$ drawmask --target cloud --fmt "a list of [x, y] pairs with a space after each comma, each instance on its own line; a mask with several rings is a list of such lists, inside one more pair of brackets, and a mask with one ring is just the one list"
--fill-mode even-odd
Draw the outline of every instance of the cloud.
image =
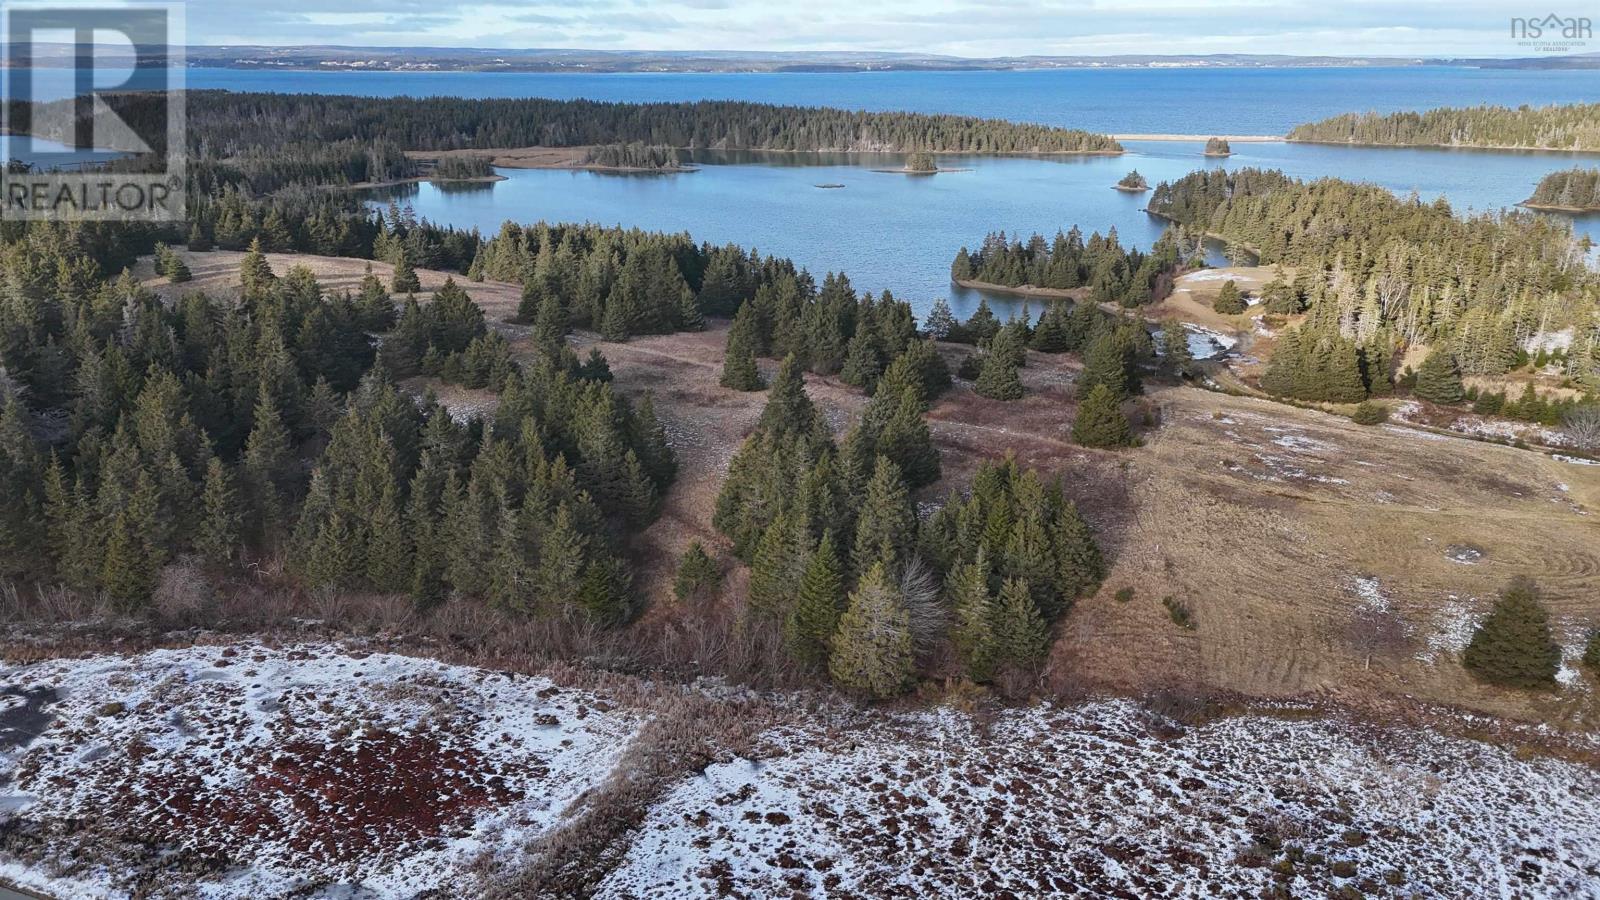
[[858, 50], [936, 53], [964, 56], [1230, 52], [1362, 55], [1521, 55], [1508, 33], [1509, 17], [1527, 12], [1506, 2], [1422, 0], [1401, 5], [1371, 0], [922, 0], [824, 0], [778, 6], [767, 0], [540, 0], [515, 4], [493, 0], [342, 0], [334, 12], [324, 0], [264, 0], [242, 18], [232, 3], [208, 2], [189, 5], [189, 33], [193, 42], [213, 44], [318, 44], [516, 48], [554, 47], [656, 50]]

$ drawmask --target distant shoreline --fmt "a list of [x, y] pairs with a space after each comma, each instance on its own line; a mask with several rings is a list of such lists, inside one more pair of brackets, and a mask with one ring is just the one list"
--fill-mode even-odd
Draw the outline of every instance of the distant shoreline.
[[1579, 215], [1595, 213], [1600, 213], [1600, 206], [1565, 206], [1554, 204], [1547, 204], [1537, 203], [1530, 200], [1517, 203], [1518, 207], [1541, 212], [1549, 212]]
[[1109, 135], [1114, 139], [1120, 141], [1203, 142], [1219, 137], [1229, 142], [1252, 143], [1275, 143], [1288, 141], [1284, 136], [1249, 135], [1184, 134], [1170, 133], [1153, 133], [1147, 134], [1130, 133]]
[[1600, 155], [1600, 148], [1586, 149], [1540, 146], [1442, 144], [1438, 143], [1383, 143], [1348, 141], [1296, 139], [1286, 137], [1281, 140], [1287, 143], [1350, 147], [1366, 149], [1417, 149], [1506, 152], [1555, 153], [1579, 155]]

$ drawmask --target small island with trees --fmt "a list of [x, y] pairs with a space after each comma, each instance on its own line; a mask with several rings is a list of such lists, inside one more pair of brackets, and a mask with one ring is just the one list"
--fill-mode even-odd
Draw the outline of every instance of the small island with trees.
[[1600, 211], [1600, 169], [1586, 169], [1575, 167], [1570, 170], [1550, 173], [1539, 182], [1531, 197], [1519, 204], [1525, 208], [1546, 211], [1574, 213]]
[[589, 170], [635, 173], [670, 174], [697, 171], [696, 167], [687, 164], [687, 153], [674, 147], [662, 145], [648, 145], [641, 142], [630, 142], [601, 145], [588, 148], [583, 157], [581, 167]]
[[1136, 170], [1132, 170], [1113, 186], [1115, 190], [1131, 193], [1143, 193], [1150, 190], [1150, 185], [1147, 179]]
[[1225, 138], [1217, 137], [1211, 137], [1206, 142], [1204, 150], [1204, 155], [1208, 157], [1226, 157], [1231, 155], [1231, 148], [1229, 143]]

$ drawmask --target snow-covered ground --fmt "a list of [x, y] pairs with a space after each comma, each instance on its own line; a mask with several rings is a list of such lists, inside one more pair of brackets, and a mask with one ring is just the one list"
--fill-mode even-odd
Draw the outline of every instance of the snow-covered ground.
[[[580, 794], [605, 776], [641, 722], [582, 692], [559, 689], [547, 681], [395, 655], [352, 653], [327, 644], [274, 649], [247, 644], [51, 662], [0, 671], [0, 687], [53, 690], [59, 699], [43, 708], [55, 718], [42, 735], [21, 749], [0, 743], [0, 823], [13, 816], [38, 831], [29, 864], [0, 855], [0, 878], [68, 898], [128, 896], [143, 869], [181, 867], [191, 880], [178, 896], [267, 897], [342, 885], [377, 896], [410, 897], [423, 890], [456, 888], [470, 860], [482, 852], [513, 853], [556, 821]], [[140, 836], [166, 847], [139, 848], [131, 839]]]
[[[1600, 771], [1412, 728], [1381, 729], [1297, 708], [1177, 727], [1129, 700], [968, 713], [945, 707], [901, 713], [857, 709], [834, 699], [771, 697], [770, 728], [745, 757], [685, 761], [618, 846], [570, 849], [603, 866], [598, 897], [837, 896], [962, 897], [1335, 895], [1446, 897], [1600, 897]], [[0, 668], [0, 878], [64, 897], [475, 897], [483, 891], [479, 873], [514, 871], [525, 846], [589, 805], [580, 798], [609, 777], [650, 714], [600, 695], [533, 678], [319, 643], [276, 648], [250, 643]], [[1375, 579], [1353, 579], [1349, 589], [1371, 604], [1388, 602]]]
[[1067, 896], [1178, 897], [1262, 896], [1281, 884], [1284, 896], [1369, 896], [1468, 897], [1600, 897], [1600, 774], [1577, 765], [1523, 760], [1486, 745], [1417, 732], [1396, 734], [1347, 723], [1244, 717], [1172, 733], [1153, 733], [1147, 714], [1130, 702], [1103, 702], [1068, 709], [1040, 708], [1003, 715], [985, 726], [952, 711], [907, 716], [868, 731], [846, 735], [801, 732], [773, 735], [781, 753], [764, 762], [736, 760], [688, 780], [655, 808], [625, 861], [602, 886], [601, 897], [815, 896], [1014, 897]]

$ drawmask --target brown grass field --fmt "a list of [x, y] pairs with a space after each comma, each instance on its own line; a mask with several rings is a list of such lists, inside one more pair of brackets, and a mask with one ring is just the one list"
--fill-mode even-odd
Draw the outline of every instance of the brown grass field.
[[[1101, 534], [1112, 569], [1103, 589], [1064, 617], [1046, 679], [1053, 686], [1098, 690], [1219, 689], [1260, 697], [1310, 696], [1353, 702], [1403, 697], [1576, 727], [1600, 725], [1595, 679], [1575, 666], [1585, 633], [1600, 624], [1600, 467], [1563, 463], [1544, 454], [1388, 425], [1367, 428], [1325, 413], [1187, 387], [1154, 384], [1129, 408], [1144, 421], [1144, 447], [1120, 452], [1092, 451], [1070, 443], [1076, 357], [1030, 354], [1024, 399], [1007, 405], [979, 398], [961, 382], [937, 402], [929, 415], [946, 476], [918, 498], [930, 502], [967, 485], [979, 461], [1014, 451], [1024, 463], [1064, 476], [1068, 491]], [[608, 343], [589, 335], [572, 336], [581, 354], [596, 342], [611, 363], [619, 389], [635, 396], [651, 391], [682, 465], [661, 519], [642, 536], [638, 555], [654, 617], [676, 614], [668, 591], [673, 560], [692, 538], [721, 545], [709, 522], [722, 474], [764, 404], [764, 393], [737, 393], [718, 386], [726, 324], [705, 331]], [[1481, 686], [1458, 665], [1462, 642], [1505, 582], [1517, 574], [1538, 579], [1567, 659], [1559, 691], [1528, 695]], [[836, 379], [810, 376], [809, 394], [841, 435], [866, 398]], [[178, 290], [237, 291], [237, 253], [185, 254], [196, 279]], [[355, 286], [366, 268], [365, 261], [273, 255], [274, 271], [307, 264], [332, 290]], [[513, 312], [519, 292], [513, 284], [465, 284], [495, 322]], [[1168, 596], [1184, 604], [1194, 616], [1189, 630], [1172, 622], [1161, 600]], [[443, 283], [443, 273], [418, 272], [426, 289]], [[946, 346], [952, 370], [968, 348]], [[373, 270], [387, 280], [388, 266], [374, 262]]]

